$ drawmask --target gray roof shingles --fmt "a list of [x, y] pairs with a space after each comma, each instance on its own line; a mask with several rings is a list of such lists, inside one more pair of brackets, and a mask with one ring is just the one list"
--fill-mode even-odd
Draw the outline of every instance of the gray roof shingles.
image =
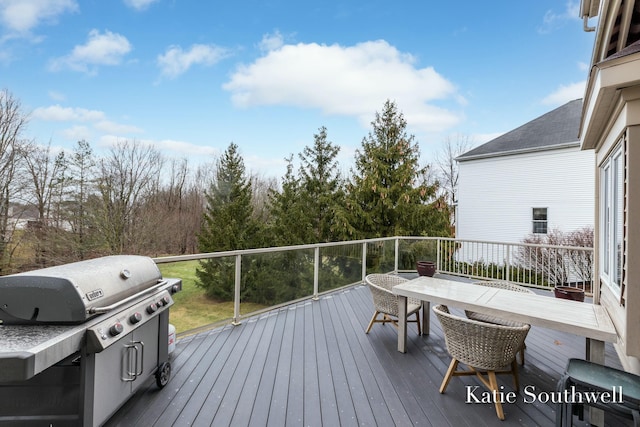
[[456, 159], [461, 161], [519, 153], [523, 152], [557, 148], [574, 143], [579, 144], [578, 135], [583, 103], [582, 99], [577, 99], [569, 102], [523, 125], [461, 155]]

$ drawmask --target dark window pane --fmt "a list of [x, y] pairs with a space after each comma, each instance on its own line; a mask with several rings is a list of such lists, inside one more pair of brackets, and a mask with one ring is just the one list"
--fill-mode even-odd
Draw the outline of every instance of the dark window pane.
[[547, 208], [533, 208], [533, 220], [546, 221], [547, 219]]
[[540, 234], [546, 234], [547, 232], [547, 223], [543, 221], [539, 221], [541, 222], [533, 222], [533, 233]]

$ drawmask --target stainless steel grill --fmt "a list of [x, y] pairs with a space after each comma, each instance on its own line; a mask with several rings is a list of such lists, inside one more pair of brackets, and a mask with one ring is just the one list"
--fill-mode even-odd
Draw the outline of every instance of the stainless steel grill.
[[141, 386], [152, 376], [161, 388], [168, 382], [171, 368], [168, 359], [168, 326], [169, 308], [173, 303], [172, 295], [181, 289], [181, 281], [177, 279], [164, 279], [151, 258], [136, 256], [111, 256], [13, 275], [0, 277], [0, 425], [22, 426], [41, 425], [101, 425]]

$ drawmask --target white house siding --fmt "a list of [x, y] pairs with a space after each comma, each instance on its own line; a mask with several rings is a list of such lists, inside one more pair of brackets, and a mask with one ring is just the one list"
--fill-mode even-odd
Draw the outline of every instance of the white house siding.
[[566, 232], [594, 224], [594, 153], [590, 151], [581, 151], [576, 147], [463, 161], [459, 163], [459, 181], [456, 237], [462, 239], [509, 242], [517, 243], [532, 232], [532, 207], [548, 208], [548, 230], [556, 228]]

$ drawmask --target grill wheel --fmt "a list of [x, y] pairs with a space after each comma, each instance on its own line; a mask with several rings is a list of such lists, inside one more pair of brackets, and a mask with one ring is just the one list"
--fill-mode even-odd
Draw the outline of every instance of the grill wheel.
[[156, 379], [156, 383], [159, 388], [164, 388], [169, 381], [171, 374], [171, 364], [168, 362], [164, 362], [159, 365], [155, 375]]

